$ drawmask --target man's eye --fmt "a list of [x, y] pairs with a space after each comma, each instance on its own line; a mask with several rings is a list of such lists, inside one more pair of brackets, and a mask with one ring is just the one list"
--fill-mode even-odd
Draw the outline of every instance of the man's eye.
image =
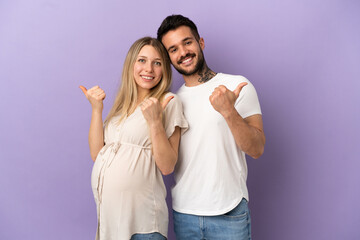
[[171, 48], [170, 53], [172, 53], [176, 52], [177, 49], [172, 49]]
[[187, 41], [186, 43], [185, 41], [185, 45], [187, 45], [191, 44], [191, 41]]

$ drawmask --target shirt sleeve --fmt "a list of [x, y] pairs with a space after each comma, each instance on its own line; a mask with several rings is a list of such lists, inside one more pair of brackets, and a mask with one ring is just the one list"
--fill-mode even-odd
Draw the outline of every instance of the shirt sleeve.
[[174, 131], [176, 126], [180, 127], [181, 131], [181, 135], [182, 135], [187, 131], [188, 127], [188, 123], [184, 116], [182, 103], [179, 97], [176, 95], [172, 93], [168, 93], [165, 97], [165, 98], [172, 95], [174, 98], [170, 100], [170, 101], [166, 107], [164, 113], [165, 124], [165, 128], [166, 134], [168, 138], [171, 137]]
[[257, 114], [261, 114], [261, 110], [260, 105], [256, 91], [253, 85], [245, 78], [243, 79], [248, 83], [247, 85], [243, 87], [237, 100], [236, 99], [235, 107], [237, 111], [238, 111], [242, 118], [244, 118]]

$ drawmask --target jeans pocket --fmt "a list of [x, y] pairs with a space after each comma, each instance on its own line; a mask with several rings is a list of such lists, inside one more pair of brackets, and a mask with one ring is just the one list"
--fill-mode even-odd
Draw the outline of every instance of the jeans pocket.
[[224, 217], [229, 218], [242, 218], [247, 219], [248, 214], [247, 210], [246, 212], [236, 213], [234, 213], [231, 211], [223, 215]]
[[248, 207], [247, 202], [244, 198], [235, 208], [228, 212], [223, 215], [224, 217], [229, 218], [235, 218], [240, 219], [242, 218], [247, 219], [248, 217], [249, 211]]

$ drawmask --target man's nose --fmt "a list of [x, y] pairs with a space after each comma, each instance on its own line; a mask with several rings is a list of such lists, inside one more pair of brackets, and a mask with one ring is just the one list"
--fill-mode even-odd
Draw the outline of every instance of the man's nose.
[[183, 57], [187, 55], [188, 51], [188, 49], [186, 47], [182, 46], [180, 46], [179, 49], [180, 56]]

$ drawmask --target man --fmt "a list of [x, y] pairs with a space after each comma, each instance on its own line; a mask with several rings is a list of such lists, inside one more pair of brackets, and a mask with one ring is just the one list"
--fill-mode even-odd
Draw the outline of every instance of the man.
[[203, 50], [205, 46], [204, 39], [200, 37], [195, 24], [189, 19], [180, 15], [174, 15], [166, 17], [157, 31], [157, 37], [163, 44], [168, 52], [171, 61], [176, 70], [183, 75], [185, 83], [179, 90], [178, 95], [184, 104], [184, 113], [189, 123], [189, 130], [182, 136], [179, 153], [179, 158], [175, 171], [175, 185], [172, 190], [174, 215], [174, 226], [177, 239], [183, 240], [200, 239], [241, 239], [251, 239], [250, 226], [250, 217], [248, 207], [248, 193], [246, 183], [247, 175], [246, 154], [254, 158], [260, 157], [263, 153], [265, 141], [260, 107], [255, 89], [249, 81], [243, 77], [214, 72], [208, 67], [204, 58]]

